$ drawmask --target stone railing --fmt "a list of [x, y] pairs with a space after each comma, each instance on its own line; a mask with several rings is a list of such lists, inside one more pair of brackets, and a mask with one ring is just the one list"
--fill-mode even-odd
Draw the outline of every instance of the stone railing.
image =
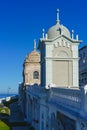
[[85, 87], [80, 89], [70, 88], [51, 88], [50, 91], [50, 101], [56, 102], [57, 103], [63, 106], [73, 109], [78, 111], [79, 109], [83, 114], [83, 112], [86, 113], [87, 111], [87, 84]]
[[26, 93], [28, 93], [35, 96], [40, 97], [46, 96], [47, 92], [47, 90], [43, 87], [39, 86], [36, 84], [32, 85], [30, 85], [26, 86]]

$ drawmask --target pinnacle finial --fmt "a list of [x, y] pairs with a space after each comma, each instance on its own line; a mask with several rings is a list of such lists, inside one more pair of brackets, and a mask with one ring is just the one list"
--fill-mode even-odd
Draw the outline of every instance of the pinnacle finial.
[[42, 32], [42, 38], [44, 38], [45, 33], [45, 29], [43, 27]]
[[74, 30], [72, 30], [72, 39], [74, 39]]
[[34, 51], [36, 51], [36, 39], [34, 39]]
[[76, 40], [78, 41], [78, 33], [76, 36]]
[[57, 9], [57, 20], [56, 20], [58, 24], [60, 22], [59, 17], [59, 9]]

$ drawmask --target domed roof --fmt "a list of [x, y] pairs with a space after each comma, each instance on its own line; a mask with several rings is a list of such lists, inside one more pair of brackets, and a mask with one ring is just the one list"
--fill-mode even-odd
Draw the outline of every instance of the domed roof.
[[25, 60], [25, 62], [40, 62], [40, 53], [35, 50], [33, 51], [27, 55], [27, 56]]
[[25, 61], [24, 59], [24, 63], [35, 62], [40, 62], [40, 54], [37, 50], [36, 52], [36, 40], [34, 40], [34, 50], [26, 56]]
[[70, 34], [69, 30], [64, 26], [59, 24], [61, 23], [57, 22], [56, 25], [52, 26], [48, 31], [47, 36], [48, 34], [48, 39], [52, 39], [57, 37], [63, 34], [65, 36], [69, 38], [70, 38]]

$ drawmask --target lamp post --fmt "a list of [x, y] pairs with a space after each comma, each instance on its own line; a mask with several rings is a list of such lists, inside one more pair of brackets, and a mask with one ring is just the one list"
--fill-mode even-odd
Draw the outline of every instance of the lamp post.
[[9, 92], [11, 88], [9, 87], [8, 86], [7, 96], [9, 96]]

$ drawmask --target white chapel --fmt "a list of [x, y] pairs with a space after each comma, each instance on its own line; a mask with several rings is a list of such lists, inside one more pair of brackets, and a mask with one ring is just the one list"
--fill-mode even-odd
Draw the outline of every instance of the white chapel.
[[39, 49], [41, 53], [41, 86], [43, 86], [48, 89], [49, 85], [52, 84], [53, 84], [58, 87], [78, 87], [78, 59], [79, 61], [78, 54], [78, 46], [81, 41], [79, 40], [78, 39], [78, 34], [74, 40], [74, 35], [72, 31], [72, 37], [69, 30], [64, 26], [60, 24], [59, 14], [59, 10], [57, 10], [57, 17], [56, 24], [53, 26], [48, 30], [47, 34], [44, 34], [44, 29], [43, 32], [43, 36], [44, 37], [40, 38]]

